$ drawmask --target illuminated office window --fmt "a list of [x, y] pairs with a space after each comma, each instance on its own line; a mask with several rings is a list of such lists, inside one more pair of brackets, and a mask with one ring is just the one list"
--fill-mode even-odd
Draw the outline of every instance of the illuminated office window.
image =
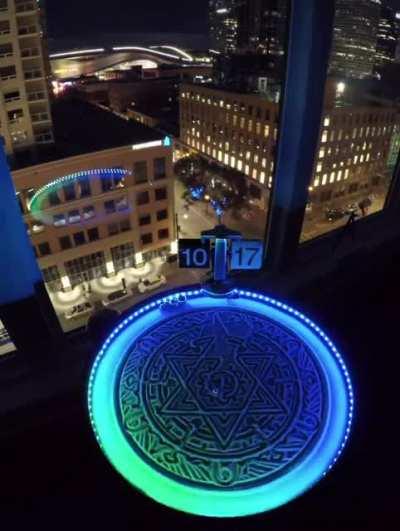
[[324, 130], [326, 131], [323, 131], [321, 142], [324, 143], [326, 143], [328, 139], [328, 131]]

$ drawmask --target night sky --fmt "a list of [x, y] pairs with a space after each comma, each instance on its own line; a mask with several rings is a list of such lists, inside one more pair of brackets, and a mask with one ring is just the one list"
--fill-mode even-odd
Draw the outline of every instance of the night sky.
[[208, 0], [70, 0], [66, 1], [54, 0], [46, 0], [49, 33], [50, 37], [65, 37], [69, 35], [80, 36], [84, 38], [86, 34], [107, 33], [163, 32], [174, 33], [191, 33], [204, 34], [208, 33], [207, 12]]

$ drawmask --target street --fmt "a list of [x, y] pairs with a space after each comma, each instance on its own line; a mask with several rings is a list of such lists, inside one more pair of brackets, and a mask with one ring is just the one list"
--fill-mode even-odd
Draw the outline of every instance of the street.
[[[186, 201], [181, 198], [184, 191], [184, 187], [180, 181], [176, 180], [175, 192], [176, 204], [176, 211], [178, 218], [178, 224], [180, 228], [179, 238], [198, 238], [202, 231], [212, 229], [217, 223], [217, 218], [213, 209], [209, 203], [202, 201], [195, 202], [185, 209]], [[245, 238], [252, 239], [264, 239], [267, 220], [267, 212], [253, 206], [249, 212], [250, 219], [241, 218], [237, 219], [229, 211], [223, 215], [223, 223], [233, 230], [240, 231]], [[349, 219], [347, 215], [336, 221], [328, 221], [325, 217], [325, 209], [312, 213], [306, 213], [301, 239], [302, 242], [310, 240], [346, 225]], [[376, 194], [368, 210], [367, 216], [382, 210], [384, 206], [385, 196], [381, 193], [380, 195]], [[352, 202], [356, 203], [360, 200], [365, 198], [364, 195], [357, 199], [353, 198]], [[357, 220], [362, 216], [360, 212]]]

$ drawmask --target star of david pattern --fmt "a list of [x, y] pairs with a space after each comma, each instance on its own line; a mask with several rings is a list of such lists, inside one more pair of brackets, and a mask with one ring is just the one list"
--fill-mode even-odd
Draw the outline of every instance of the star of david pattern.
[[273, 480], [302, 459], [313, 447], [324, 425], [327, 402], [326, 383], [317, 358], [305, 343], [291, 331], [264, 317], [241, 310], [212, 309], [193, 312], [170, 318], [144, 333], [131, 347], [120, 377], [117, 398], [122, 428], [134, 451], [158, 470], [176, 480], [205, 488], [238, 489], [248, 488]]

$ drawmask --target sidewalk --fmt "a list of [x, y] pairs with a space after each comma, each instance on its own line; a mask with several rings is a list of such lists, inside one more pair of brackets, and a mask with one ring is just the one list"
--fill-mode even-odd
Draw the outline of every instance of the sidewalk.
[[[50, 293], [50, 297], [65, 333], [85, 326], [92, 312], [70, 319], [65, 319], [65, 313], [76, 305], [88, 302], [93, 304], [106, 298], [109, 294], [123, 289], [123, 278], [126, 284], [126, 289], [131, 295], [117, 303], [111, 303], [108, 307], [122, 312], [144, 300], [155, 293], [184, 285], [199, 283], [203, 272], [188, 270], [179, 270], [177, 263], [171, 264], [163, 262], [161, 258], [155, 258], [141, 269], [130, 268], [123, 270], [113, 277], [96, 279], [90, 282], [91, 290], [89, 295], [87, 291], [87, 282], [77, 286], [70, 292], [65, 292]], [[139, 292], [137, 286], [141, 280], [157, 274], [163, 274], [168, 282], [158, 288], [144, 293]]]

